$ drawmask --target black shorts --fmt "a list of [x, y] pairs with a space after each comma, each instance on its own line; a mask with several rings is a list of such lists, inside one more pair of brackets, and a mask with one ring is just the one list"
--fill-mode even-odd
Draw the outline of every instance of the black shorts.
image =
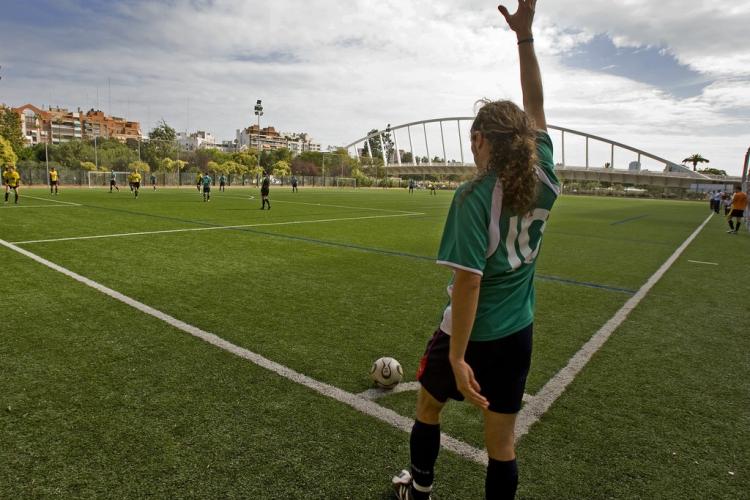
[[50, 185], [55, 186], [59, 184], [59, 181], [57, 180], [53, 181], [50, 181]]
[[212, 188], [208, 185], [204, 185], [203, 188], [203, 192], [205, 193], [209, 193], [211, 189]]
[[132, 185], [134, 188], [139, 189], [140, 187], [140, 182], [133, 182]]
[[732, 209], [731, 213], [729, 217], [731, 218], [736, 217], [740, 218], [744, 217], [744, 210], [738, 209]]
[[[527, 377], [531, 360], [533, 324], [515, 333], [497, 340], [485, 341], [469, 341], [464, 359], [470, 365], [481, 388], [481, 393], [489, 402], [489, 410], [497, 413], [514, 414], [520, 411]], [[420, 363], [417, 377], [423, 388], [437, 400], [444, 403], [447, 399], [464, 400], [463, 395], [458, 391], [449, 358], [450, 336], [438, 329], [429, 342]]]
[[225, 182], [220, 182], [220, 187], [221, 187], [225, 186]]
[[112, 179], [110, 181], [110, 186], [112, 186], [116, 185], [116, 180]]
[[269, 194], [269, 190], [261, 190], [261, 195], [265, 197], [267, 197]]

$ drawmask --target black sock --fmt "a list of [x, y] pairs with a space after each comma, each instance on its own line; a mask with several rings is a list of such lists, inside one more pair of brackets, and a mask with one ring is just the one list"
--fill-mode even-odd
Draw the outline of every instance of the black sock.
[[487, 469], [487, 474], [485, 484], [485, 494], [487, 500], [511, 500], [515, 498], [518, 481], [518, 468], [516, 459], [509, 461], [500, 461], [490, 458]]
[[740, 226], [740, 222], [739, 220], [735, 220], [735, 226], [734, 230], [737, 231], [739, 230]]
[[735, 229], [734, 228], [733, 224], [733, 220], [731, 219], [729, 219], [728, 223], [731, 230]]
[[[438, 456], [440, 448], [440, 424], [434, 425], [428, 424], [415, 420], [410, 437], [411, 467], [411, 473], [413, 478], [412, 491], [415, 500], [426, 500], [429, 496], [434, 478], [434, 466]], [[426, 489], [428, 491], [421, 491], [416, 488]]]

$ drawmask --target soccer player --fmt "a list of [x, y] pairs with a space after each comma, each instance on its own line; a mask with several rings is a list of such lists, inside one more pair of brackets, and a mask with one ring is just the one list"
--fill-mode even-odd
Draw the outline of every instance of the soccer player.
[[292, 189], [293, 193], [298, 192], [298, 182], [296, 176], [292, 176], [291, 181]]
[[20, 176], [13, 165], [8, 165], [3, 173], [3, 183], [5, 186], [5, 191], [4, 202], [7, 203], [9, 198], [9, 192], [12, 190], [14, 193], [14, 203], [18, 205], [19, 196], [18, 189], [20, 185]]
[[155, 174], [153, 173], [151, 173], [150, 177], [150, 181], [153, 188], [153, 190], [155, 190], [157, 189], [156, 185], [157, 183], [157, 179]]
[[270, 187], [270, 181], [268, 173], [264, 172], [263, 181], [262, 179], [261, 189], [262, 205], [261, 209], [262, 211], [267, 203], [269, 211], [271, 207], [270, 202], [268, 199]]
[[56, 167], [51, 167], [51, 169], [49, 172], [50, 194], [54, 194], [57, 195], [58, 193], [59, 175], [55, 168]]
[[431, 182], [429, 185], [430, 195], [436, 195], [436, 188], [435, 183]]
[[226, 179], [225, 175], [222, 173], [219, 178], [220, 187], [220, 191], [225, 191]]
[[213, 181], [212, 177], [207, 173], [202, 177], [202, 186], [203, 198], [204, 202], [210, 201], [210, 195], [211, 185]]
[[731, 210], [727, 218], [730, 229], [726, 232], [732, 234], [737, 234], [744, 216], [744, 211], [748, 204], [748, 199], [747, 194], [743, 193], [741, 185], [736, 185], [730, 202]]
[[203, 183], [203, 176], [201, 172], [199, 170], [197, 173], [196, 180], [196, 184], [198, 192], [201, 192], [201, 187]]
[[485, 485], [487, 499], [513, 499], [519, 478], [513, 438], [516, 416], [520, 409], [531, 358], [534, 311], [534, 284], [535, 262], [548, 216], [561, 188], [554, 172], [551, 138], [547, 135], [541, 76], [533, 45], [532, 25], [536, 0], [519, 0], [517, 11], [511, 15], [503, 5], [499, 10], [517, 37], [524, 111], [510, 101], [484, 102], [472, 125], [470, 136], [471, 148], [478, 171], [475, 178], [459, 187], [454, 196], [447, 218], [438, 254], [438, 263], [453, 269], [453, 279], [449, 289], [450, 301], [444, 312], [442, 322], [428, 344], [417, 373], [421, 386], [417, 399], [416, 418], [410, 437], [411, 467], [392, 479], [398, 499], [428, 500], [433, 486], [434, 470], [440, 447], [440, 414], [448, 399], [467, 400], [483, 412], [485, 442], [489, 459]]
[[413, 179], [410, 179], [408, 184], [409, 194], [413, 194], [415, 183]]
[[141, 174], [137, 170], [132, 172], [129, 176], [129, 181], [131, 189], [134, 194], [135, 199], [138, 197], [141, 179]]
[[117, 185], [116, 176], [114, 171], [111, 171], [110, 182], [110, 188], [109, 192], [112, 193], [112, 188], [116, 189], [119, 193], [119, 188]]

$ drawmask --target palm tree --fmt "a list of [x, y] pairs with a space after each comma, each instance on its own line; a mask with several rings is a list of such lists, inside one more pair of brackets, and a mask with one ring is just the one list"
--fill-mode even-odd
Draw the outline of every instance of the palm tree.
[[692, 163], [693, 167], [693, 171], [696, 171], [696, 167], [698, 163], [707, 163], [711, 162], [709, 160], [704, 158], [699, 154], [696, 153], [686, 158], [682, 161], [683, 164], [688, 163]]

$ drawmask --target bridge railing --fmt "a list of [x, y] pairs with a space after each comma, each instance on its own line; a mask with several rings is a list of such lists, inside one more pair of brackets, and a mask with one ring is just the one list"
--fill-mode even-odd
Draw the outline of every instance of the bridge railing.
[[[385, 166], [395, 163], [400, 166], [404, 164], [401, 157], [397, 131], [405, 130], [408, 141], [409, 151], [413, 160], [410, 164], [415, 164], [416, 157], [414, 150], [415, 141], [412, 133], [412, 129], [419, 129], [417, 139], [423, 139], [428, 166], [439, 165], [456, 165], [456, 163], [446, 161], [448, 157], [446, 149], [446, 130], [451, 130], [455, 126], [458, 138], [460, 161], [459, 165], [473, 165], [473, 162], [467, 164], [464, 157], [463, 138], [461, 122], [473, 123], [474, 117], [447, 117], [411, 122], [373, 132], [344, 146], [349, 151], [354, 147], [354, 156], [360, 157], [359, 144], [363, 145], [362, 154], [373, 159], [372, 142], [379, 143], [380, 155]], [[590, 155], [590, 141], [607, 144], [609, 148], [610, 167], [614, 168], [616, 147], [636, 155], [639, 166], [643, 157], [663, 165], [663, 173], [679, 172], [697, 179], [710, 179], [707, 175], [691, 171], [686, 167], [640, 149], [596, 135], [563, 127], [548, 124], [548, 129], [559, 131], [561, 136], [560, 148], [562, 161], [562, 165], [566, 166], [566, 136], [582, 137], [585, 142], [585, 168], [591, 168]], [[428, 140], [427, 125], [435, 123], [439, 124], [440, 140], [437, 150], [443, 153], [443, 162], [434, 162], [430, 150], [430, 141]], [[389, 159], [385, 144], [385, 136], [391, 137], [394, 142], [393, 147], [394, 152], [393, 157]], [[433, 146], [433, 153], [437, 149]]]

